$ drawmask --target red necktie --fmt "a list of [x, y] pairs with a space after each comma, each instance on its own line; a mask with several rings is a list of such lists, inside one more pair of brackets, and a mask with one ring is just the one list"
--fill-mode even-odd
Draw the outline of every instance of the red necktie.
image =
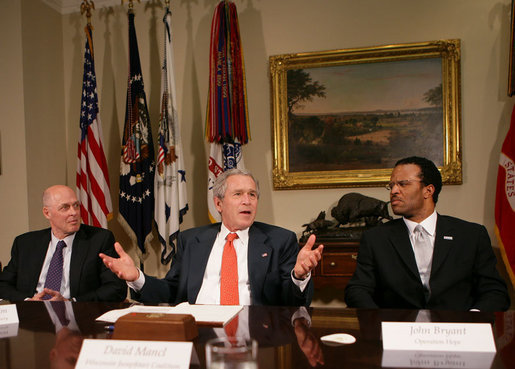
[[239, 305], [238, 280], [238, 268], [237, 257], [233, 242], [234, 239], [238, 238], [237, 234], [233, 233], [229, 233], [226, 238], [226, 242], [224, 248], [222, 258], [221, 272], [220, 287], [221, 285], [220, 294], [220, 305]]

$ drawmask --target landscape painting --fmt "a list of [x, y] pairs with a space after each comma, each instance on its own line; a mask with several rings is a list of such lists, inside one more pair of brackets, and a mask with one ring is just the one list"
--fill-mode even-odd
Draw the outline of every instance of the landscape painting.
[[274, 146], [274, 187], [278, 189], [339, 187], [380, 185], [385, 183], [396, 161], [404, 157], [415, 155], [429, 158], [439, 167], [446, 183], [461, 183], [461, 163], [459, 143], [459, 40], [436, 42], [316, 53], [288, 54], [269, 58], [271, 63]]
[[443, 165], [443, 127], [441, 58], [430, 58], [405, 61], [398, 61], [291, 70], [287, 71], [289, 164], [292, 172], [392, 168], [398, 159], [415, 154], [433, 160], [437, 166]]

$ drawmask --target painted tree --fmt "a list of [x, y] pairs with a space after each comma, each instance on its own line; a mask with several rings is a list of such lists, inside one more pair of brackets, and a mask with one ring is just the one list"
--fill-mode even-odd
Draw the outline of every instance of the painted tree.
[[313, 82], [312, 78], [309, 73], [301, 69], [287, 70], [287, 93], [288, 117], [291, 118], [295, 108], [301, 107], [303, 102], [312, 101], [314, 97], [325, 97], [325, 86], [316, 81]]

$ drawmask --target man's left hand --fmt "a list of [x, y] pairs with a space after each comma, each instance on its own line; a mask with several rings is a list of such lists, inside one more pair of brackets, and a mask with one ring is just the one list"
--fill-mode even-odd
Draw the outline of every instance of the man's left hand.
[[315, 243], [316, 239], [316, 235], [311, 235], [308, 239], [306, 243], [299, 252], [294, 269], [294, 277], [298, 279], [305, 279], [308, 274], [316, 267], [322, 256], [323, 245], [319, 245], [316, 249], [312, 249]]

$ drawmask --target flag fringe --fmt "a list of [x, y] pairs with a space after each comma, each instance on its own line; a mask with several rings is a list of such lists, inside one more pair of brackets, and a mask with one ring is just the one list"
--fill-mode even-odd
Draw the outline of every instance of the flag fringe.
[[503, 261], [511, 283], [512, 287], [515, 288], [515, 274], [509, 261], [506, 253], [504, 244], [501, 237], [499, 228], [495, 224], [495, 233], [499, 243], [499, 247]]
[[[120, 214], [118, 214], [117, 219], [119, 223], [131, 240], [134, 247], [136, 248], [138, 257], [140, 262], [142, 262], [146, 260], [148, 256], [147, 252], [143, 253], [141, 249], [138, 244], [137, 236], [124, 217]], [[145, 250], [148, 250], [151, 246], [151, 241], [154, 239], [151, 231], [146, 237], [144, 242], [145, 246]]]

